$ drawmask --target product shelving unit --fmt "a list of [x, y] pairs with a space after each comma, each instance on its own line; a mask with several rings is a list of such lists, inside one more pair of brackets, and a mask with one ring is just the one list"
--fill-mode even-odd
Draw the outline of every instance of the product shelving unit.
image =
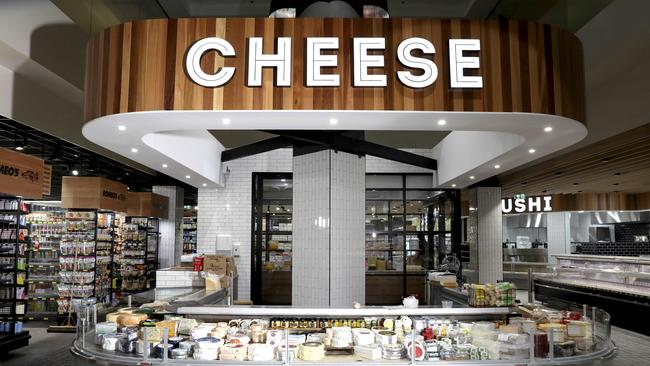
[[151, 288], [155, 288], [155, 274], [158, 267], [158, 253], [160, 232], [159, 231], [159, 219], [150, 217], [127, 217], [125, 223], [122, 227], [124, 240], [123, 245], [122, 265], [121, 270], [123, 274], [122, 287], [122, 293], [128, 293], [139, 292]]
[[27, 251], [27, 283], [26, 298], [27, 302], [25, 318], [29, 320], [48, 320], [57, 316], [57, 306], [59, 274], [58, 258], [61, 238], [66, 231], [65, 222], [65, 210], [59, 207], [41, 204], [31, 203], [27, 220], [29, 228], [29, 247]]
[[26, 251], [28, 243], [27, 232], [28, 228], [26, 224], [25, 215], [27, 211], [27, 206], [21, 199], [13, 197], [0, 197], [0, 326], [0, 353], [5, 353], [11, 350], [28, 345], [29, 339], [29, 332], [22, 330], [22, 320], [24, 320], [25, 306]]
[[191, 217], [184, 217], [182, 226], [183, 230], [183, 254], [192, 254], [197, 252], [197, 219], [195, 215]]
[[115, 226], [116, 214], [109, 211], [71, 209], [65, 213], [66, 232], [61, 238], [59, 262], [60, 274], [60, 281], [58, 285], [58, 304], [59, 324], [71, 325], [72, 316], [77, 306], [96, 303], [110, 303], [113, 299], [114, 268]]

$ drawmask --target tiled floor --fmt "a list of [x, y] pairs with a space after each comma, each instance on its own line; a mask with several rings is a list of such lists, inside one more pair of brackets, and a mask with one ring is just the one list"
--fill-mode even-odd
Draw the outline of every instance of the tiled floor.
[[[73, 356], [68, 349], [75, 334], [63, 334], [47, 333], [45, 328], [41, 327], [29, 328], [32, 337], [29, 347], [22, 348], [9, 353], [5, 358], [0, 358], [0, 365], [5, 366], [79, 366], [92, 365], [91, 362], [79, 359]], [[612, 337], [619, 349], [618, 353], [612, 364], [614, 366], [643, 366], [650, 365], [650, 337], [645, 336], [617, 328], [612, 328]]]

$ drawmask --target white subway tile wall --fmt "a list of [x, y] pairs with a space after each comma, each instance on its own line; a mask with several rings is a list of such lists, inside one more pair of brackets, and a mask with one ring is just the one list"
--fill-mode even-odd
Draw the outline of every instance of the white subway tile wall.
[[478, 281], [482, 283], [495, 283], [503, 279], [502, 232], [501, 191], [501, 187], [478, 187], [470, 190], [470, 207], [476, 207], [477, 219], [478, 258], [480, 258], [478, 265]]
[[240, 255], [236, 259], [238, 274], [238, 290], [237, 299], [250, 299], [251, 261], [252, 172], [292, 172], [292, 149], [279, 149], [273, 151], [223, 163], [222, 170], [225, 174], [225, 186], [221, 188], [200, 188], [198, 192], [197, 231], [197, 253], [202, 254], [213, 254], [218, 250], [231, 250], [233, 244], [240, 244]]
[[366, 158], [360, 158], [356, 155], [341, 152], [337, 153], [331, 152], [331, 216], [330, 239], [331, 253], [330, 276], [330, 307], [350, 307], [355, 301], [365, 305], [365, 162]]
[[199, 272], [189, 271], [170, 271], [160, 270], [156, 272], [156, 287], [159, 288], [190, 287], [200, 287], [204, 286], [204, 280], [200, 276]]
[[158, 260], [158, 268], [168, 268], [181, 263], [180, 259], [182, 251], [182, 230], [177, 230], [180, 226], [182, 222], [183, 210], [184, 192], [182, 188], [173, 186], [153, 186], [152, 192], [169, 198], [168, 220], [160, 220], [159, 225], [160, 239], [159, 237]]
[[324, 306], [329, 305], [330, 245], [330, 150], [326, 150], [294, 157], [293, 187], [293, 214], [292, 279], [292, 305], [305, 307]]
[[[233, 243], [240, 243], [240, 255], [236, 260], [239, 275], [238, 284], [238, 299], [250, 299], [251, 234], [252, 172], [292, 172], [293, 159], [292, 154], [292, 149], [279, 149], [272, 151], [223, 163], [222, 171], [230, 170], [226, 175], [224, 188], [200, 188], [198, 195], [198, 210], [197, 219], [198, 231], [197, 235], [198, 239], [197, 252], [205, 254], [214, 254], [216, 250], [230, 250]], [[371, 156], [365, 158], [366, 172], [371, 173], [431, 173], [430, 170]], [[429, 149], [403, 149], [420, 155], [431, 157], [433, 152]]]

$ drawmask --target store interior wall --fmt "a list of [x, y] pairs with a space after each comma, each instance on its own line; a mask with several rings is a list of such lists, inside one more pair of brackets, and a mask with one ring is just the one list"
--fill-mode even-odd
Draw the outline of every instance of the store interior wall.
[[[251, 263], [252, 172], [263, 172], [289, 173], [293, 171], [293, 157], [292, 149], [278, 149], [272, 151], [223, 163], [221, 168], [224, 175], [224, 188], [198, 188], [197, 233], [197, 254], [214, 254], [218, 250], [232, 250], [232, 245], [239, 245], [240, 253], [236, 260], [239, 278], [238, 283], [238, 299], [250, 299]], [[435, 173], [430, 170], [371, 156], [366, 156], [366, 173]], [[431, 149], [403, 149], [406, 151], [430, 157]]]
[[160, 220], [159, 225], [160, 237], [159, 241], [158, 256], [159, 268], [169, 268], [180, 264], [183, 243], [182, 236], [182, 227], [183, 209], [184, 193], [182, 188], [174, 186], [153, 186], [152, 192], [169, 198], [168, 212], [168, 218]]

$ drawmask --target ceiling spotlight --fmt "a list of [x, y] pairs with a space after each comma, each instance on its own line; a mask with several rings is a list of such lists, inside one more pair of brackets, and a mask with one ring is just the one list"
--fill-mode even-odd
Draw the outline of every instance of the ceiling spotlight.
[[190, 179], [192, 177], [190, 175], [186, 175], [185, 177], [186, 179]]
[[530, 149], [527, 151], [531, 154], [533, 154], [537, 151], [536, 150], [531, 148], [532, 149]]
[[548, 132], [552, 132], [553, 131], [553, 127], [549, 126], [548, 126], [544, 128], [544, 131], [548, 133]]
[[276, 211], [279, 211], [281, 209], [278, 207], [276, 207]]
[[497, 164], [495, 165], [494, 166], [495, 169], [499, 169], [502, 167], [498, 164]]
[[127, 129], [127, 127], [123, 125], [119, 125], [118, 128], [119, 131], [126, 131]]
[[446, 120], [442, 119], [440, 120], [438, 120], [438, 124], [439, 126], [443, 126], [446, 125], [447, 121], [446, 123]]
[[162, 164], [162, 168], [167, 168], [168, 166], [168, 164]]
[[223, 117], [222, 122], [225, 125], [229, 125], [231, 122], [232, 121], [228, 118], [224, 118]]
[[338, 120], [335, 118], [330, 118], [329, 120], [329, 124], [334, 126], [335, 125], [339, 124], [338, 123]]
[[451, 187], [454, 188], [456, 187], [456, 184], [452, 184]]
[[281, 182], [286, 182], [286, 179], [283, 178], [282, 180], [281, 178]]
[[202, 186], [205, 187], [208, 185], [205, 183], [203, 183]]
[[75, 169], [73, 170], [71, 171], [73, 172], [71, 172], [73, 176], [77, 176], [79, 175], [79, 171]]
[[131, 148], [131, 152], [133, 153], [137, 153], [138, 151], [138, 149], [136, 148]]
[[475, 176], [470, 176], [469, 178], [470, 180], [474, 180], [475, 178]]
[[22, 146], [17, 146], [16, 145], [15, 150], [20, 151], [24, 150], [24, 147]]

